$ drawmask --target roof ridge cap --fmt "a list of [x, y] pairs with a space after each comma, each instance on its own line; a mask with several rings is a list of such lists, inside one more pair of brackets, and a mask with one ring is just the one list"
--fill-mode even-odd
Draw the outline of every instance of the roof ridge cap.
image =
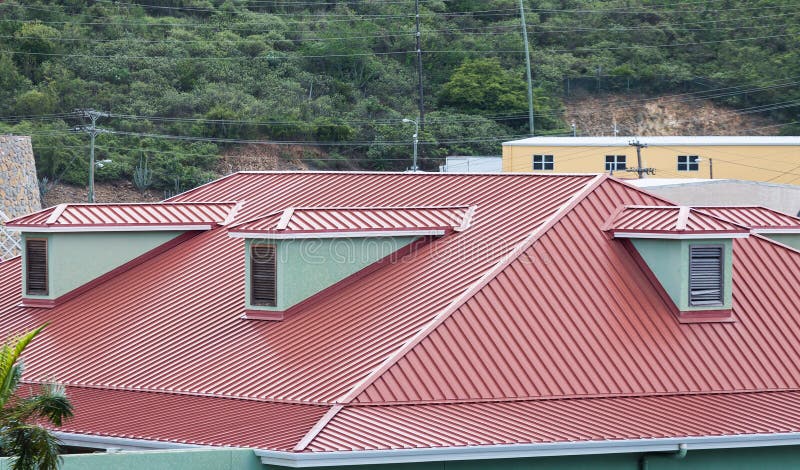
[[600, 184], [608, 179], [607, 174], [600, 174], [591, 178], [582, 189], [576, 192], [559, 208], [523, 240], [515, 246], [513, 250], [503, 257], [488, 270], [474, 283], [468, 287], [454, 300], [442, 310], [415, 335], [411, 338], [365, 378], [339, 399], [336, 403], [348, 404], [410, 350], [437, 327], [461, 306], [478, 292], [523, 253], [588, 195], [592, 193]]

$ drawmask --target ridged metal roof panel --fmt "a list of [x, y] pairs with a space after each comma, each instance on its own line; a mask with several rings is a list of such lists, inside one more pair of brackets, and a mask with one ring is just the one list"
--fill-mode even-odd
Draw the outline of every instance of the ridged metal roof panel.
[[542, 398], [800, 388], [800, 347], [792, 338], [800, 337], [800, 254], [757, 236], [734, 240], [733, 323], [688, 325], [677, 322], [668, 299], [662, 299], [621, 241], [608, 239], [600, 228], [619, 204], [659, 203], [649, 196], [614, 181], [606, 181], [468, 302], [357, 397], [358, 403], [415, 402], [443, 402], [461, 400]]
[[295, 443], [315, 424], [328, 408], [323, 406], [276, 403], [159, 393], [68, 387], [67, 394], [74, 407], [74, 417], [57, 430], [64, 432], [201, 445], [249, 447], [280, 450], [291, 450]]
[[765, 207], [755, 206], [733, 206], [717, 207], [707, 206], [705, 207], [696, 207], [698, 210], [735, 223], [754, 229], [787, 228], [800, 228], [800, 218], [794, 217]]
[[690, 207], [680, 206], [633, 206], [629, 205], [612, 214], [605, 226], [607, 230], [625, 233], [729, 233], [748, 233], [747, 229], [726, 220]]
[[199, 203], [129, 203], [107, 204], [65, 204], [9, 221], [7, 225], [20, 228], [55, 227], [73, 226], [77, 227], [96, 226], [132, 226], [167, 225], [221, 224], [228, 218], [237, 203], [230, 202], [201, 202]]
[[244, 241], [230, 238], [224, 226], [197, 235], [68, 302], [51, 309], [35, 310], [18, 306], [21, 292], [18, 264], [1, 265], [8, 278], [0, 286], [0, 333], [16, 332], [49, 321], [48, 329], [31, 347], [26, 363], [26, 379], [43, 382], [55, 377], [67, 385], [175, 392], [215, 396], [325, 404], [341, 397], [468, 288], [593, 178], [589, 176], [425, 175], [318, 173], [237, 174], [182, 196], [185, 200], [245, 200], [239, 221], [294, 206], [372, 206], [383, 204], [398, 206], [479, 206], [469, 230], [438, 238], [397, 262], [382, 267], [357, 283], [341, 289], [281, 322], [244, 320]]
[[800, 391], [636, 397], [502, 402], [368, 407], [356, 406], [345, 407], [312, 442], [308, 449], [313, 452], [399, 449], [569, 442], [758, 434], [793, 433], [800, 432]]
[[231, 232], [260, 233], [323, 232], [338, 231], [350, 232], [367, 231], [417, 230], [430, 229], [455, 229], [463, 227], [470, 212], [470, 207], [347, 207], [301, 208], [285, 209], [280, 215], [272, 214], [260, 219], [244, 223], [231, 228]]

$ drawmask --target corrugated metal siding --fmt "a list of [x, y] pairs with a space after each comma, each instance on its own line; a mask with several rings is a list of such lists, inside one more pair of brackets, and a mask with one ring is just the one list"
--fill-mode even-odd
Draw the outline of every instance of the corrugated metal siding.
[[800, 219], [789, 215], [785, 214], [763, 207], [697, 207], [697, 209], [702, 211], [747, 227], [754, 228], [800, 228]]
[[[328, 408], [323, 406], [287, 404], [230, 399], [220, 399], [182, 395], [69, 387], [66, 392], [75, 409], [75, 417], [56, 429], [67, 432], [138, 439], [178, 442], [190, 444], [251, 447], [282, 450], [291, 450], [295, 443], [315, 424]], [[22, 384], [24, 390], [33, 388]]]
[[307, 449], [314, 452], [358, 450], [369, 450], [532, 443], [542, 443], [655, 438], [800, 432], [800, 391], [785, 392], [585, 399], [482, 403], [442, 405], [420, 405], [369, 407], [348, 406], [332, 420]]
[[624, 394], [696, 392], [800, 388], [800, 345], [794, 340], [800, 333], [800, 254], [758, 237], [735, 240], [733, 310], [736, 323], [681, 325], [621, 243], [604, 237], [600, 227], [620, 203], [647, 204], [651, 197], [610, 180], [605, 182], [478, 294], [357, 397], [358, 403], [405, 402], [519, 398], [601, 396]]
[[239, 221], [297, 205], [479, 205], [471, 230], [445, 236], [423, 247], [404, 261], [383, 267], [356, 284], [343, 289], [281, 322], [246, 321], [239, 317], [244, 313], [244, 251], [242, 239], [230, 239], [224, 227], [205, 232], [52, 310], [19, 308], [19, 268], [0, 287], [0, 334], [47, 322], [51, 325], [31, 347], [26, 360], [26, 379], [43, 382], [55, 377], [66, 384], [125, 389], [184, 392], [193, 394], [307, 402], [330, 402], [341, 397], [475, 281], [592, 178], [588, 176], [555, 177], [460, 175], [339, 174], [296, 174], [240, 174], [185, 194], [182, 199], [247, 200]]
[[[211, 224], [224, 222], [236, 203], [208, 203], [188, 204], [156, 203], [126, 204], [68, 204], [50, 225], [62, 226], [67, 225], [155, 225], [178, 224]], [[10, 221], [9, 223], [15, 225], [35, 226], [40, 225], [44, 226], [50, 214], [57, 209], [52, 208], [43, 213], [39, 213]]]
[[[451, 208], [415, 208], [304, 208], [286, 209], [292, 211], [285, 227], [282, 231], [341, 231], [407, 229], [443, 228], [454, 228], [460, 226], [469, 209], [468, 207]], [[271, 215], [259, 220], [232, 227], [232, 231], [275, 231], [282, 217]]]

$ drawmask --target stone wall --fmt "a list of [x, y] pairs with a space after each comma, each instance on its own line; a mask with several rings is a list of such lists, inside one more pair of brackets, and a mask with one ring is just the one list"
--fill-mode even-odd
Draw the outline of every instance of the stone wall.
[[[15, 218], [41, 209], [41, 203], [34, 157], [30, 137], [24, 136], [18, 136], [0, 135], [0, 222], [4, 215], [8, 218]], [[0, 226], [0, 259], [8, 258], [15, 250], [18, 239], [15, 234], [9, 239], [6, 232]]]

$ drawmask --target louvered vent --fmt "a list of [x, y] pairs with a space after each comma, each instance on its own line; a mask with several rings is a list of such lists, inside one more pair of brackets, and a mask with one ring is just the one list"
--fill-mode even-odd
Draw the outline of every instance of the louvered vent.
[[253, 245], [251, 248], [251, 301], [252, 305], [269, 306], [273, 307], [277, 305], [276, 251], [275, 245]]
[[25, 243], [26, 247], [26, 295], [48, 295], [48, 290], [47, 248], [47, 239], [27, 239]]
[[723, 285], [724, 281], [723, 264], [723, 247], [715, 245], [690, 246], [690, 296], [689, 301], [691, 306], [714, 306], [723, 304]]

